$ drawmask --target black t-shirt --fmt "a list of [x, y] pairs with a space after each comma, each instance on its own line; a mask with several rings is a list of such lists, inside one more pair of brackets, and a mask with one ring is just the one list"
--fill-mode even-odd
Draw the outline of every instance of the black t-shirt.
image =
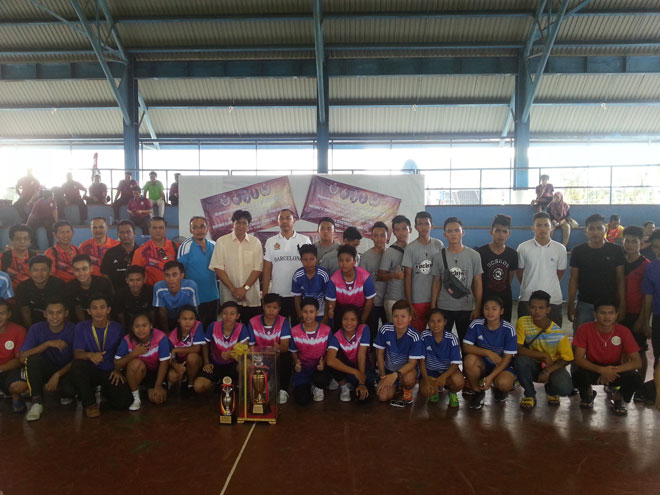
[[648, 247], [642, 250], [641, 251], [641, 255], [650, 261], [654, 261], [657, 257], [657, 256], [650, 245]]
[[66, 283], [65, 294], [66, 300], [70, 307], [70, 311], [74, 310], [76, 306], [80, 306], [84, 310], [89, 308], [90, 296], [100, 293], [106, 296], [110, 299], [110, 306], [112, 306], [112, 299], [113, 291], [111, 282], [103, 277], [96, 276], [92, 275], [91, 286], [87, 289], [83, 289], [79, 281], [74, 279]]
[[590, 248], [586, 242], [574, 248], [570, 257], [570, 267], [579, 269], [578, 290], [578, 300], [589, 304], [593, 304], [599, 301], [616, 301], [616, 267], [625, 265], [625, 255], [621, 246], [606, 242], [602, 248]]
[[110, 277], [113, 287], [117, 292], [122, 288], [127, 287], [125, 279], [126, 273], [126, 269], [131, 265], [134, 254], [138, 247], [136, 244], [133, 249], [129, 254], [120, 244], [109, 249], [105, 254], [102, 260], [100, 268], [101, 273]]
[[126, 326], [128, 326], [132, 320], [137, 314], [147, 312], [152, 309], [153, 295], [153, 289], [152, 285], [144, 284], [138, 297], [134, 296], [131, 292], [129, 287], [127, 286], [118, 291], [115, 300], [115, 309], [117, 313], [124, 313]]
[[512, 299], [509, 277], [510, 273], [518, 269], [518, 256], [515, 250], [507, 246], [501, 254], [495, 254], [490, 248], [488, 244], [478, 247], [477, 251], [480, 255], [483, 271], [483, 290], [484, 294], [497, 295], [501, 297], [506, 301]]
[[25, 280], [18, 285], [16, 292], [16, 300], [19, 307], [29, 307], [33, 324], [45, 320], [45, 315], [46, 301], [52, 297], [64, 297], [65, 283], [60, 279], [54, 276], [50, 276], [44, 288], [40, 290], [31, 279]]

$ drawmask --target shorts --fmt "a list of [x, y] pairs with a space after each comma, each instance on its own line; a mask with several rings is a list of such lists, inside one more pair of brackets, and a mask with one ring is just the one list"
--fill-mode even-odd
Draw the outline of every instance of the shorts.
[[233, 383], [238, 383], [237, 367], [237, 363], [221, 365], [215, 364], [212, 372], [208, 373], [202, 369], [199, 377], [207, 379], [216, 384], [221, 382], [224, 377], [227, 376], [231, 377]]
[[[495, 369], [496, 365], [490, 361], [486, 361], [486, 360], [482, 358], [484, 362], [485, 366], [485, 371], [484, 376], [485, 376], [489, 374]], [[515, 376], [517, 379], [517, 375], [513, 366], [510, 363], [510, 365], [506, 367], [503, 371], [505, 371], [509, 372]]]
[[426, 329], [428, 321], [428, 316], [431, 309], [431, 303], [429, 302], [427, 303], [413, 303], [413, 307], [415, 312], [415, 317], [411, 323], [411, 326], [416, 329], [421, 333], [422, 331]]
[[9, 387], [14, 383], [18, 381], [26, 381], [25, 379], [24, 368], [18, 368], [12, 370], [0, 373], [0, 388], [5, 394], [9, 395]]
[[437, 378], [448, 370], [449, 369], [439, 370], [428, 370], [427, 368], [427, 375], [432, 378]]
[[146, 388], [149, 389], [155, 388], [156, 384], [157, 376], [158, 372], [157, 369], [155, 370], [147, 370], [147, 371], [141, 383], [141, 386]]

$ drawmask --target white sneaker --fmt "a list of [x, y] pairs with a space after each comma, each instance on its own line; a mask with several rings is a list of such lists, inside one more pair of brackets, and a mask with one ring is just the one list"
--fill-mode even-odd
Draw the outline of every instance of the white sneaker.
[[289, 396], [289, 395], [285, 390], [281, 390], [279, 391], [278, 404], [286, 404], [288, 400]]
[[102, 400], [102, 388], [100, 385], [96, 387], [95, 392], [95, 396], [96, 404], [99, 405], [101, 404]]
[[43, 405], [39, 403], [33, 403], [29, 411], [26, 416], [26, 420], [29, 421], [35, 421], [39, 419], [43, 411]]
[[324, 390], [321, 388], [316, 388], [318, 387], [312, 385], [312, 389], [313, 399], [315, 402], [319, 402], [324, 400]]
[[352, 388], [350, 384], [347, 383], [341, 386], [340, 396], [340, 400], [343, 402], [350, 402], [351, 400], [351, 392]]
[[340, 387], [338, 382], [334, 379], [332, 379], [328, 387], [329, 390], [332, 391], [338, 390]]
[[136, 411], [140, 409], [141, 407], [141, 399], [140, 401], [139, 390], [137, 393], [133, 391], [133, 403], [129, 406], [129, 410], [132, 411]]
[[60, 404], [63, 406], [67, 406], [73, 403], [74, 399], [72, 398], [67, 398], [63, 397], [61, 398], [60, 399]]

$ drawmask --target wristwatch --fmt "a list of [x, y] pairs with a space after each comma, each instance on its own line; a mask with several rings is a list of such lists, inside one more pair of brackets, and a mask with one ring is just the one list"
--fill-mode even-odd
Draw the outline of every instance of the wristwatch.
[[242, 287], [247, 291], [250, 290], [251, 286], [250, 288], [250, 285], [247, 284]]

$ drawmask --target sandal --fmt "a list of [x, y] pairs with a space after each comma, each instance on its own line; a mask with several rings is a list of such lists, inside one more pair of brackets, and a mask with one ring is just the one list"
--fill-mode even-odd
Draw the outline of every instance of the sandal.
[[547, 395], [547, 401], [548, 405], [553, 406], [559, 406], [560, 404], [560, 396], [556, 395]]
[[533, 409], [536, 405], [536, 399], [533, 397], [525, 397], [520, 401], [520, 405], [521, 409], [529, 410]]

